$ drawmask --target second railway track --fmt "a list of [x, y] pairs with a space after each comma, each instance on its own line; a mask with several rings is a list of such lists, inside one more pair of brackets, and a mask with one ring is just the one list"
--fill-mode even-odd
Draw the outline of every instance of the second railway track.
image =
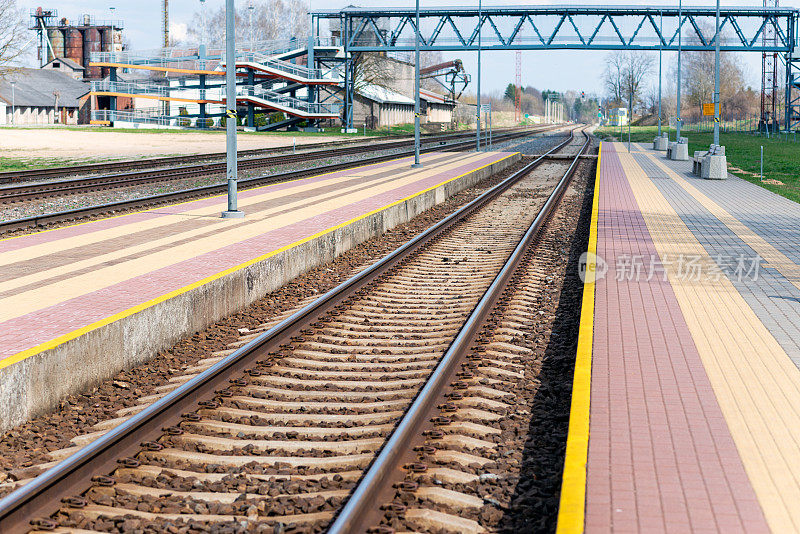
[[[185, 157], [183, 163], [194, 161], [194, 164], [163, 167], [159, 165], [152, 169], [112, 174], [30, 183], [0, 185], [0, 204], [10, 204], [32, 200], [147, 184], [225, 173], [226, 161], [213, 161], [198, 164], [192, 157]], [[403, 140], [368, 145], [344, 146], [299, 153], [239, 158], [237, 165], [240, 170], [257, 170], [280, 165], [317, 160], [322, 160], [326, 158], [374, 152], [378, 150], [389, 150], [407, 147], [414, 141]], [[464, 134], [452, 134], [445, 136], [423, 138], [423, 145], [427, 145], [427, 149], [446, 148], [458, 140], [464, 138]], [[524, 134], [529, 135], [540, 132], [546, 129], [517, 130], [498, 133], [499, 141]]]
[[[22, 229], [40, 227], [110, 213], [213, 195], [226, 192], [227, 184], [214, 184], [108, 203], [0, 221], [0, 233]], [[0, 187], [0, 203], [12, 204], [28, 200], [52, 197], [109, 188], [117, 188], [153, 182], [153, 172], [147, 172], [145, 177], [138, 174], [77, 179], [50, 183]], [[267, 175], [239, 179], [239, 189], [245, 189], [295, 179], [317, 173], [330, 172], [351, 167], [357, 164], [363, 165], [381, 162], [409, 155], [410, 152], [374, 156], [355, 162], [336, 163]], [[424, 147], [421, 151], [426, 152], [440, 150], [459, 150], [468, 149], [475, 145], [473, 140]], [[542, 132], [543, 130], [518, 130], [495, 135], [495, 143], [531, 135]], [[182, 179], [188, 176], [177, 174], [173, 177], [163, 179]], [[184, 166], [175, 170], [176, 173], [183, 172]], [[298, 155], [308, 159], [310, 154]], [[201, 171], [190, 169], [192, 173]]]
[[[23, 532], [34, 526], [44, 530], [76, 529], [121, 531], [142, 528], [167, 532], [188, 524], [233, 531], [284, 531], [289, 526], [320, 531], [333, 523], [333, 531], [347, 532], [369, 526], [379, 502], [373, 497], [386, 494], [399, 464], [453, 376], [467, 393], [450, 397], [454, 408], [471, 410], [473, 422], [441, 419], [439, 443], [454, 441], [454, 449], [440, 453], [457, 459], [459, 431], [492, 415], [493, 392], [471, 380], [474, 361], [459, 371], [464, 345], [468, 346], [564, 192], [579, 160], [576, 156], [563, 176], [541, 180], [530, 173], [546, 160], [539, 158], [379, 262], [277, 324], [265, 324], [247, 343], [202, 361], [195, 374], [164, 389], [146, 408], [0, 501], [0, 531]], [[566, 141], [552, 151], [568, 147], [579, 154], [589, 145], [588, 135], [585, 142]], [[462, 474], [444, 467], [435, 474], [456, 485]]]

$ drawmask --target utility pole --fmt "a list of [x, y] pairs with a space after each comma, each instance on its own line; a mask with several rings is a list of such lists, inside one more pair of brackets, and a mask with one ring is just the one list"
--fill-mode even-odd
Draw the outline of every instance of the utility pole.
[[162, 22], [163, 40], [163, 44], [164, 48], [168, 48], [170, 44], [169, 41], [169, 0], [163, 0], [163, 17]]
[[676, 128], [676, 142], [680, 142], [681, 123], [682, 125], [681, 112], [681, 63], [682, 41], [682, 2], [679, 0], [678, 17], [678, 50], [677, 73], [677, 87]]
[[716, 0], [716, 22], [715, 45], [715, 79], [714, 102], [715, 106], [714, 129], [714, 145], [719, 145], [720, 102], [720, 88], [719, 88], [720, 62], [720, 0]]
[[663, 12], [660, 12], [660, 18], [659, 31], [660, 35], [659, 56], [659, 72], [658, 95], [658, 137], [661, 137], [662, 133], [662, 61], [663, 39]]
[[415, 148], [414, 163], [411, 167], [421, 167], [420, 158], [420, 26], [419, 28], [420, 21], [419, 0], [416, 0], [415, 27], [415, 117], [414, 123], [415, 125], [415, 141], [414, 146]]
[[244, 218], [244, 212], [238, 210], [237, 187], [237, 119], [235, 41], [235, 23], [234, 0], [226, 0], [226, 120], [226, 131], [227, 159], [226, 166], [228, 187], [227, 210], [222, 212], [222, 218]]
[[480, 132], [481, 96], [481, 44], [482, 22], [482, 1], [478, 0], [478, 51], [477, 56], [478, 60], [477, 73], [477, 94], [476, 117], [476, 150], [480, 152], [480, 139], [481, 141]]
[[255, 41], [254, 36], [254, 30], [253, 19], [254, 5], [252, 0], [248, 1], [248, 20], [249, 30], [250, 48], [253, 52], [255, 47], [254, 44]]
[[16, 81], [12, 81], [10, 82], [12, 89], [12, 113], [11, 117], [12, 121], [12, 125], [15, 125], [15, 89]]

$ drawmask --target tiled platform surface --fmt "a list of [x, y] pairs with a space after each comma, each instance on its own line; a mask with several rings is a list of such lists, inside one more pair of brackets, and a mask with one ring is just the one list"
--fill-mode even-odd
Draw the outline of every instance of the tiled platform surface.
[[519, 154], [499, 153], [440, 153], [422, 155], [422, 169], [411, 169], [407, 158], [239, 192], [239, 208], [247, 213], [245, 219], [220, 219], [226, 200], [224, 195], [0, 241], [0, 429], [10, 426], [66, 393], [63, 385], [95, 380], [146, 358], [159, 349], [263, 296], [294, 276], [405, 220], [517, 159]]
[[[593, 306], [584, 304], [581, 336], [592, 333], [579, 352], [559, 524], [559, 532], [800, 532], [800, 271], [800, 205], [733, 176], [723, 181], [702, 180], [691, 174], [691, 163], [667, 161], [661, 154], [635, 144], [630, 153], [622, 143], [603, 143], [596, 187], [596, 227], [589, 245], [596, 244], [597, 273], [587, 286], [587, 295], [594, 291]], [[588, 452], [584, 444], [588, 426]]]

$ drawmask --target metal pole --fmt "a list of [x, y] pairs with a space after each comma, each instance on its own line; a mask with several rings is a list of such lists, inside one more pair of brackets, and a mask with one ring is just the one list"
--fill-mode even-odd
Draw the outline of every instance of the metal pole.
[[715, 78], [714, 101], [715, 106], [714, 129], [714, 145], [719, 145], [720, 102], [720, 89], [719, 85], [720, 65], [720, 0], [716, 0], [716, 22], [715, 45]]
[[764, 182], [763, 181], [763, 145], [761, 145], [760, 150], [760, 181]]
[[678, 51], [677, 74], [677, 88], [676, 131], [676, 143], [680, 140], [681, 125], [682, 121], [681, 116], [681, 69], [682, 35], [682, 2], [679, 0], [678, 16], [679, 14], [678, 23]]
[[420, 30], [419, 26], [420, 22], [419, 4], [419, 0], [416, 0], [415, 27], [415, 117], [415, 141], [414, 145], [415, 151], [413, 168], [420, 167], [420, 77]]
[[11, 119], [12, 125], [15, 125], [15, 88], [16, 82], [11, 82], [12, 92], [12, 112]]
[[253, 16], [254, 6], [252, 0], [250, 0], [248, 7], [248, 22], [249, 28], [250, 48], [252, 52], [254, 48], [254, 35]]
[[480, 125], [481, 103], [481, 57], [482, 9], [482, 1], [478, 0], [478, 51], [477, 56], [478, 60], [477, 71], [477, 94], [476, 117], [476, 150], [480, 152]]
[[239, 218], [244, 217], [244, 212], [237, 210], [237, 132], [236, 95], [235, 26], [234, 0], [226, 0], [226, 125], [227, 157], [228, 203], [227, 210], [222, 212], [222, 218]]
[[659, 33], [661, 33], [659, 51], [659, 68], [658, 99], [658, 137], [661, 137], [662, 133], [662, 62], [663, 40], [663, 12], [660, 12], [660, 18]]
[[629, 93], [629, 102], [628, 125], [628, 151], [630, 154], [631, 148], [631, 133], [632, 111], [632, 89]]

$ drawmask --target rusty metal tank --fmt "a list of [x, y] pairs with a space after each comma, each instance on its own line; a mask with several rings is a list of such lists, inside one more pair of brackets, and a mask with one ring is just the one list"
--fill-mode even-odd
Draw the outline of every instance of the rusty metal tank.
[[93, 79], [99, 79], [102, 75], [102, 71], [100, 67], [96, 67], [90, 66], [91, 58], [91, 54], [94, 52], [100, 52], [102, 47], [101, 36], [99, 29], [91, 27], [84, 30], [83, 35], [83, 65], [86, 70], [84, 73], [86, 78]]
[[74, 61], [79, 64], [83, 65], [83, 36], [81, 31], [75, 28], [68, 28], [65, 32], [65, 51], [66, 57]]
[[[102, 52], [112, 52], [114, 39], [114, 30], [109, 27], [100, 29], [101, 37], [101, 48]], [[110, 74], [110, 68], [106, 67], [102, 67], [102, 78], [107, 78]]]
[[56, 57], [61, 58], [65, 57], [65, 43], [64, 34], [61, 29], [55, 28], [49, 28], [47, 31], [48, 37], [52, 46], [52, 50], [48, 48], [47, 52], [48, 62], [53, 60]]

